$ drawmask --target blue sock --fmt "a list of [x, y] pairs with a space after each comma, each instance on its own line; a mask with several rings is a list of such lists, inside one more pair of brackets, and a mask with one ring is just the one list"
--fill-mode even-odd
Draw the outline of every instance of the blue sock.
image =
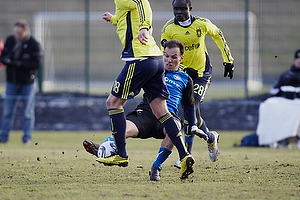
[[124, 109], [110, 109], [108, 110], [111, 121], [111, 130], [114, 137], [115, 142], [117, 150], [117, 154], [124, 158], [127, 158], [126, 145], [126, 120], [124, 112]]
[[215, 138], [213, 134], [211, 132], [207, 131], [206, 134], [208, 135], [208, 139], [207, 143], [211, 143], [214, 142]]
[[190, 154], [191, 154], [192, 148], [194, 137], [195, 136], [185, 136], [185, 144], [187, 149]]
[[188, 156], [188, 152], [184, 144], [183, 140], [182, 135], [179, 128], [174, 120], [174, 119], [171, 113], [168, 113], [160, 118], [159, 119], [160, 123], [164, 126], [165, 130], [172, 142], [176, 147], [178, 151], [180, 159], [181, 161], [187, 154]]
[[152, 166], [153, 167], [157, 167], [161, 168], [163, 163], [169, 156], [172, 152], [172, 151], [166, 148], [162, 147], [159, 148], [161, 149], [159, 149], [157, 157], [155, 161]]

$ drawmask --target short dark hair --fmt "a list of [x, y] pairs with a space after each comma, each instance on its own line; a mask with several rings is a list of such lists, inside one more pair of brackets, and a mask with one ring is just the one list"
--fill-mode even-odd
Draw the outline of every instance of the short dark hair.
[[28, 24], [26, 20], [25, 19], [21, 19], [19, 20], [13, 25], [16, 26], [20, 27], [24, 29], [28, 29]]
[[183, 43], [175, 39], [172, 39], [164, 43], [164, 47], [166, 50], [167, 46], [169, 48], [173, 48], [178, 47], [180, 51], [180, 54], [183, 55], [184, 53], [184, 48], [185, 48]]
[[[187, 5], [189, 6], [187, 7], [191, 7], [191, 0], [185, 0], [186, 4]], [[172, 6], [173, 4], [176, 0], [173, 0], [172, 2]]]

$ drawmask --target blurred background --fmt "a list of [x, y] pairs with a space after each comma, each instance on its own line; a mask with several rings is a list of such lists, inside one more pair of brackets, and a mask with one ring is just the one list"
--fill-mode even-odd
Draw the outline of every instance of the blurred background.
[[[33, 36], [41, 43], [45, 53], [43, 65], [40, 70], [37, 82], [36, 123], [36, 129], [43, 130], [54, 129], [58, 130], [69, 129], [79, 130], [94, 129], [94, 130], [109, 129], [109, 120], [105, 106], [105, 98], [97, 98], [109, 94], [113, 82], [125, 63], [120, 58], [122, 47], [116, 33], [116, 27], [102, 20], [102, 14], [106, 11], [114, 13], [114, 0], [29, 0], [23, 1], [19, 0], [1, 1], [0, 3], [1, 12], [0, 19], [0, 36], [4, 42], [6, 38], [12, 32], [14, 23], [21, 18], [27, 19]], [[235, 74], [232, 80], [223, 77], [223, 62], [220, 51], [211, 38], [207, 35], [206, 42], [213, 68], [212, 82], [201, 108], [204, 118], [211, 129], [242, 130], [255, 130], [258, 119], [258, 107], [260, 102], [264, 100], [271, 86], [282, 72], [289, 69], [293, 63], [295, 50], [300, 48], [300, 0], [294, 0], [206, 0], [192, 0], [192, 15], [208, 18], [222, 30], [235, 60]], [[153, 12], [153, 35], [159, 45], [161, 30], [166, 21], [173, 17], [172, 8], [172, 0], [150, 0]], [[0, 72], [0, 95], [5, 93], [5, 70], [3, 66]], [[16, 116], [15, 129], [21, 128], [21, 114]], [[134, 102], [125, 104], [132, 110], [139, 101], [139, 95]], [[54, 93], [61, 98], [54, 97]], [[4, 100], [0, 97], [0, 104]]]
[[[111, 85], [124, 64], [119, 57], [121, 52], [121, 44], [115, 32], [116, 28], [102, 19], [102, 13], [106, 11], [114, 12], [114, 4], [112, 0], [66, 0], [62, 1], [54, 0], [49, 1], [43, 0], [11, 0], [9, 1], [0, 1], [1, 14], [0, 19], [0, 35], [3, 41], [12, 33], [12, 27], [15, 21], [21, 18], [27, 19], [31, 29], [31, 33], [40, 41], [45, 52], [44, 64], [39, 77], [39, 90], [45, 93], [66, 91], [93, 94], [105, 94], [109, 93]], [[215, 99], [237, 98], [266, 93], [280, 73], [289, 68], [293, 62], [293, 55], [295, 50], [300, 48], [300, 11], [300, 1], [294, 0], [221, 0], [211, 0], [207, 1], [201, 0], [195, 0], [191, 2], [193, 7], [192, 14], [208, 18], [222, 30], [235, 60], [235, 72], [234, 79], [222, 78], [223, 69], [220, 51], [210, 37], [206, 38], [208, 48], [213, 66], [213, 78], [211, 86], [207, 94], [206, 100]], [[158, 44], [160, 40], [160, 31], [167, 20], [173, 17], [171, 0], [150, 0], [153, 11], [153, 24], [154, 30], [153, 34]], [[4, 92], [5, 76], [3, 68], [0, 72], [0, 93]]]

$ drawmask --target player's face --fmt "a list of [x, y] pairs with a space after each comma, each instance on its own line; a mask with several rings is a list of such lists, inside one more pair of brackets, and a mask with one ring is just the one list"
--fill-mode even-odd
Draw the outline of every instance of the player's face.
[[175, 0], [173, 4], [173, 12], [176, 19], [178, 21], [182, 22], [186, 20], [190, 17], [190, 9], [191, 9], [186, 3], [186, 1], [180, 0]]
[[164, 57], [165, 69], [169, 71], [177, 71], [178, 69], [178, 67], [183, 58], [183, 55], [180, 54], [180, 49], [178, 47], [172, 48], [170, 48], [166, 47], [164, 53]]

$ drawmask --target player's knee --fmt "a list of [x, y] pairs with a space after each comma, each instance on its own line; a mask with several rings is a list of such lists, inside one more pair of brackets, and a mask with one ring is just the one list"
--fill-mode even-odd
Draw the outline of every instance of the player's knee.
[[123, 108], [123, 106], [126, 101], [127, 100], [121, 99], [110, 94], [107, 99], [106, 101], [106, 105], [107, 109], [119, 109]]
[[152, 109], [154, 115], [158, 118], [159, 118], [165, 115], [169, 112], [166, 104], [166, 100], [162, 98], [157, 98], [153, 100], [150, 104], [151, 109]]
[[112, 102], [113, 101], [109, 98], [107, 98], [106, 102], [106, 106], [107, 108], [111, 108]]

